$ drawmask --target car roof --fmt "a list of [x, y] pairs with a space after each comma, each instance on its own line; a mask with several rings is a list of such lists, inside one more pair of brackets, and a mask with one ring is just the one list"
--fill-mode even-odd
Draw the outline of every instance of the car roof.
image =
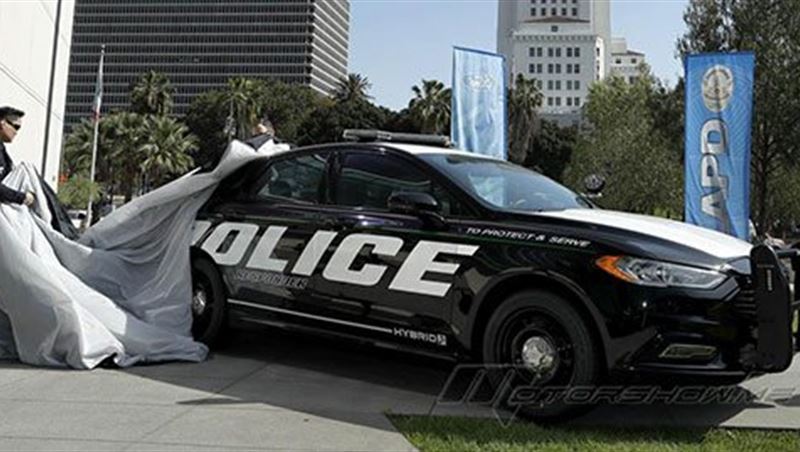
[[[504, 161], [491, 156], [474, 153], [459, 149], [425, 145], [396, 142], [386, 141], [376, 141], [374, 142], [364, 142], [358, 143], [346, 142], [328, 143], [319, 145], [305, 146], [293, 149], [287, 152], [311, 150], [314, 149], [339, 148], [345, 146], [352, 146], [351, 149], [368, 149], [377, 147], [388, 148], [414, 156], [435, 154], [448, 155], [461, 155], [490, 160], [497, 160]], [[283, 155], [283, 152], [278, 155]]]

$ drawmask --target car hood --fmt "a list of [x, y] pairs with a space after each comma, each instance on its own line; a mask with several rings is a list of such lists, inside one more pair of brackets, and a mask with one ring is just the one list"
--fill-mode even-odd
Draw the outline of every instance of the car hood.
[[727, 260], [748, 256], [752, 247], [750, 243], [728, 235], [704, 228], [685, 223], [655, 217], [601, 209], [568, 209], [560, 211], [541, 212], [536, 215], [575, 221], [618, 229], [653, 237], [695, 249], [721, 259]]

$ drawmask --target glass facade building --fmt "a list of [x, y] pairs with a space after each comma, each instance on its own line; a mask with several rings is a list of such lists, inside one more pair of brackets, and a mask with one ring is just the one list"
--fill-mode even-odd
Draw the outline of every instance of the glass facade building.
[[66, 129], [90, 116], [101, 44], [106, 46], [103, 107], [104, 112], [128, 108], [130, 87], [143, 72], [153, 70], [167, 74], [175, 89], [175, 114], [184, 114], [195, 95], [222, 87], [233, 77], [266, 78], [308, 85], [320, 93], [329, 94], [333, 91], [336, 80], [347, 75], [349, 35], [349, 0], [76, 0], [65, 119]]

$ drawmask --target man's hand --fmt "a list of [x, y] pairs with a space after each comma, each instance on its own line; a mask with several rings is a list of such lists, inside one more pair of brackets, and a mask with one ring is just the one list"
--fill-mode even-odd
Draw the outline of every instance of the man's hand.
[[36, 199], [33, 193], [31, 192], [26, 192], [25, 197], [23, 204], [26, 206], [30, 207], [34, 204]]

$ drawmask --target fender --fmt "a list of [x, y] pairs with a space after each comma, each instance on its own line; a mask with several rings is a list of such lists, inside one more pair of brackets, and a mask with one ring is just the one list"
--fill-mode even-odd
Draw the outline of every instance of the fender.
[[[555, 287], [568, 293], [573, 301], [591, 318], [591, 325], [601, 341], [605, 363], [608, 369], [615, 367], [625, 356], [641, 347], [656, 335], [655, 329], [650, 328], [625, 337], [617, 338], [611, 338], [602, 315], [586, 293], [575, 283], [567, 277], [556, 272], [528, 268], [510, 270], [495, 278], [484, 287], [475, 297], [476, 301], [475, 305], [470, 309], [473, 313], [469, 316], [463, 336], [472, 344], [476, 343], [474, 335], [480, 333], [488, 320], [487, 316], [481, 314], [487, 309], [494, 299], [491, 295], [502, 288], [503, 284], [515, 279], [519, 280], [526, 279], [521, 283], [511, 282], [513, 291], [519, 288], [541, 285]], [[532, 283], [531, 278], [539, 281]]]

